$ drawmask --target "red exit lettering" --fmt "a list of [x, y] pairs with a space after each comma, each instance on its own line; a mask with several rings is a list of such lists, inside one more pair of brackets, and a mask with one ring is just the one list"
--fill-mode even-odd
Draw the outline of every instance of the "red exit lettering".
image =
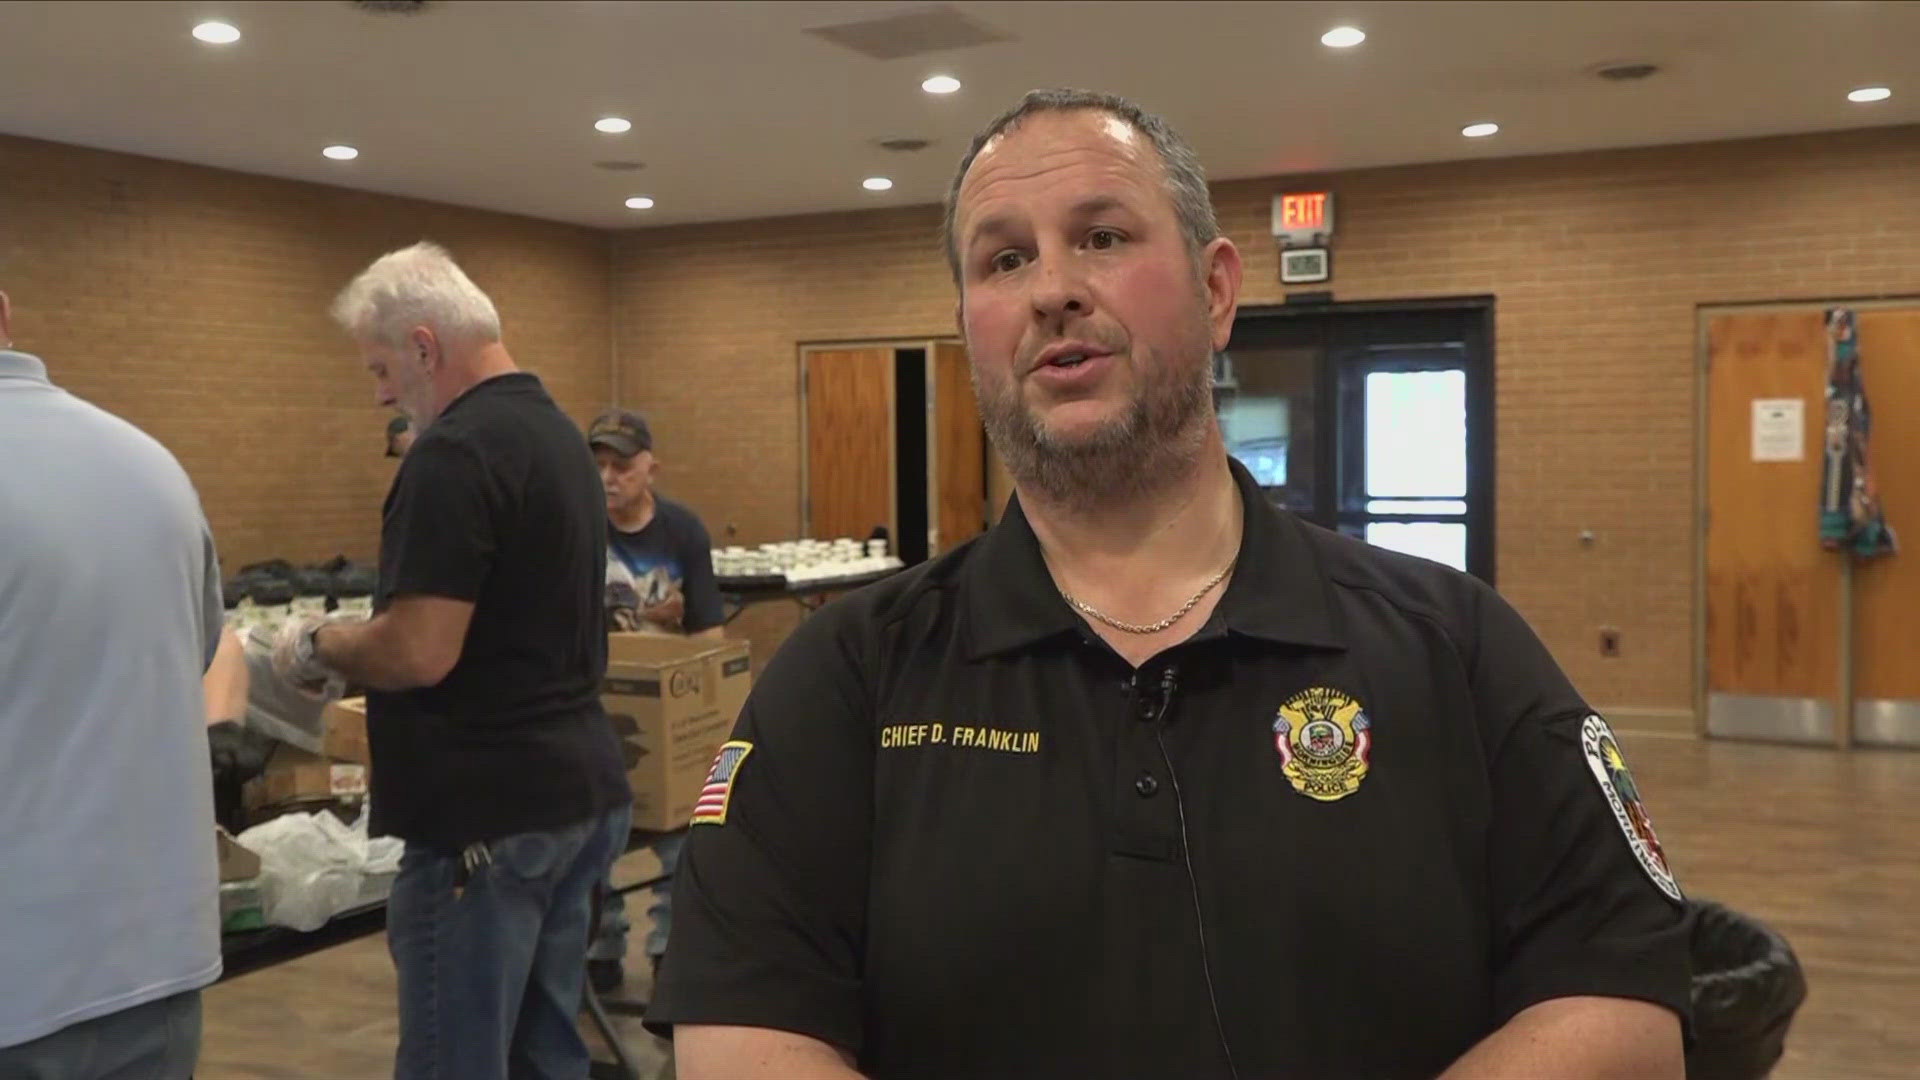
[[1289, 230], [1323, 230], [1325, 226], [1328, 193], [1289, 194], [1282, 196], [1282, 227]]

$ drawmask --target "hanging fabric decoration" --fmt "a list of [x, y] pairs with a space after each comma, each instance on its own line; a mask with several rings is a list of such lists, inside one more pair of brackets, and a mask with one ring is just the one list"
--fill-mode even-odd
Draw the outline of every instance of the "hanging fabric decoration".
[[1825, 449], [1819, 533], [1825, 548], [1846, 549], [1862, 559], [1894, 552], [1896, 540], [1886, 521], [1868, 463], [1867, 449], [1871, 425], [1870, 412], [1860, 371], [1856, 317], [1850, 308], [1834, 308], [1825, 312], [1829, 350]]

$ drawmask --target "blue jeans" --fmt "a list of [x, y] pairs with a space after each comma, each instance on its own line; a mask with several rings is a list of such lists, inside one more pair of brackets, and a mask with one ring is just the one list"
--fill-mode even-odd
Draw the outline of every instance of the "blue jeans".
[[595, 818], [559, 830], [511, 835], [451, 855], [408, 844], [388, 902], [388, 943], [398, 976], [400, 1037], [395, 1069], [396, 1080], [578, 1080], [586, 1075], [591, 1058], [575, 1022], [582, 1000], [593, 892], [625, 845], [631, 808], [623, 805]]
[[[685, 838], [683, 833], [663, 837], [654, 843], [653, 850], [660, 861], [665, 878], [651, 888], [651, 902], [647, 912], [652, 922], [645, 945], [647, 956], [657, 962], [665, 953], [670, 929], [672, 880]], [[600, 922], [589, 950], [589, 957], [596, 960], [625, 960], [631, 924], [625, 910], [624, 897], [614, 891], [610, 873], [601, 886], [602, 904]]]
[[192, 990], [77, 1023], [29, 1042], [0, 1049], [0, 1078], [7, 1080], [190, 1080], [200, 1051], [202, 1014], [201, 991]]

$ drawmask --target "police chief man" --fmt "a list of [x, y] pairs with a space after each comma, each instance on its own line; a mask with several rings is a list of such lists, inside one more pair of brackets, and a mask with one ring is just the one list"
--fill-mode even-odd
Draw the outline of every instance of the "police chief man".
[[1195, 155], [1161, 120], [1106, 94], [1033, 92], [976, 138], [949, 195], [948, 245], [980, 413], [1017, 486], [1000, 523], [971, 545], [842, 600], [801, 625], [764, 673], [708, 780], [675, 889], [676, 925], [648, 1022], [674, 1028], [682, 1078], [904, 1076], [1679, 1079], [1689, 986], [1685, 903], [1621, 787], [1616, 745], [1520, 617], [1476, 578], [1309, 526], [1274, 507], [1224, 448], [1210, 401], [1210, 356], [1230, 338], [1243, 271], [1236, 247], [1219, 232]]
[[300, 685], [367, 686], [372, 833], [402, 837], [406, 848], [387, 904], [388, 940], [399, 981], [397, 1078], [578, 1078], [589, 1070], [589, 1053], [575, 1022], [583, 988], [594, 889], [626, 842], [631, 803], [620, 751], [599, 700], [607, 649], [602, 598], [606, 546], [602, 488], [578, 430], [533, 375], [520, 371], [504, 346], [496, 307], [441, 248], [424, 242], [380, 257], [342, 291], [333, 311], [373, 375], [380, 405], [401, 407], [419, 436], [402, 459], [385, 506], [374, 617], [362, 623], [298, 618], [282, 630], [274, 667]]

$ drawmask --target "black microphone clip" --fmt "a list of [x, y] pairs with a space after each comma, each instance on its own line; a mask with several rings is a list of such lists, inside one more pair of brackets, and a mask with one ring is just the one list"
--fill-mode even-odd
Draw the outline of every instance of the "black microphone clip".
[[1178, 666], [1170, 664], [1160, 671], [1158, 701], [1153, 716], [1154, 722], [1164, 722], [1169, 714], [1178, 684]]

